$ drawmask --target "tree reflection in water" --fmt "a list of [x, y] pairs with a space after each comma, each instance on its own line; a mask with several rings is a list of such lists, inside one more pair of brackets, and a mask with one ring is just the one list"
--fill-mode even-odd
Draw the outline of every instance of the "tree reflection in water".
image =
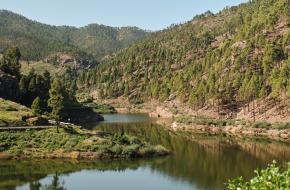
[[56, 175], [53, 175], [51, 184], [45, 184], [43, 187], [42, 184], [38, 181], [30, 183], [30, 190], [65, 190], [67, 189], [63, 187], [64, 185], [64, 180], [62, 183], [60, 180], [58, 173], [54, 174]]

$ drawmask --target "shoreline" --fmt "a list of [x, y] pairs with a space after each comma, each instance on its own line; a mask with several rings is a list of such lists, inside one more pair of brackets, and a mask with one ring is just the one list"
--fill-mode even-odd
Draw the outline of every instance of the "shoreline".
[[189, 124], [178, 122], [174, 119], [167, 119], [157, 118], [156, 121], [157, 124], [163, 126], [168, 130], [175, 133], [178, 132], [187, 132], [192, 134], [213, 135], [211, 136], [225, 135], [229, 137], [247, 138], [254, 139], [262, 139], [290, 143], [290, 129], [277, 129], [271, 128], [267, 129], [261, 128], [256, 128], [238, 125], [233, 125], [221, 126], [211, 125]]
[[82, 152], [76, 151], [70, 152], [66, 152], [62, 149], [51, 152], [44, 156], [39, 156], [35, 155], [25, 156], [27, 155], [15, 156], [10, 154], [4, 153], [0, 153], [0, 160], [28, 160], [26, 161], [33, 160], [61, 160], [63, 161], [68, 160], [89, 161], [96, 161], [101, 160], [99, 161], [110, 160], [126, 160], [151, 158], [161, 157], [169, 155], [169, 153], [159, 154], [161, 155], [146, 156], [138, 155], [130, 157], [126, 156], [114, 155], [105, 154], [101, 154], [97, 152]]
[[[234, 121], [234, 124], [223, 126], [219, 126], [211, 124], [189, 124], [182, 122], [178, 122], [178, 117], [189, 117], [194, 118], [196, 116], [190, 112], [190, 114], [185, 114], [186, 110], [173, 110], [169, 108], [164, 106], [156, 101], [151, 102], [138, 105], [133, 105], [124, 100], [127, 106], [120, 106], [120, 99], [113, 100], [104, 100], [113, 106], [119, 106], [116, 109], [118, 113], [144, 113], [149, 114], [150, 117], [156, 119], [156, 123], [165, 126], [169, 130], [176, 132], [181, 131], [186, 132], [206, 134], [213, 135], [225, 135], [241, 137], [256, 138], [263, 138], [277, 141], [290, 142], [290, 128], [282, 129], [272, 128], [271, 129], [271, 125], [278, 124], [278, 122], [268, 123], [265, 121], [258, 121], [254, 122], [249, 119], [227, 119], [221, 120], [208, 117], [207, 119], [219, 121]], [[270, 125], [270, 128], [255, 128], [252, 126], [260, 123], [264, 123]], [[242, 121], [247, 124], [235, 124], [237, 122]], [[282, 124], [288, 125], [290, 123], [286, 122]]]
[[290, 109], [283, 110], [283, 115], [282, 111], [278, 111], [273, 108], [268, 111], [272, 113], [260, 113], [257, 109], [253, 116], [253, 110], [249, 109], [245, 107], [240, 107], [238, 111], [230, 113], [223, 115], [222, 113], [218, 114], [218, 110], [213, 109], [211, 106], [205, 106], [196, 110], [186, 104], [181, 102], [177, 100], [169, 100], [162, 102], [155, 100], [146, 101], [140, 104], [136, 105], [131, 103], [128, 99], [123, 97], [119, 97], [115, 99], [99, 99], [92, 94], [94, 94], [92, 91], [91, 95], [95, 100], [104, 102], [114, 107], [118, 113], [148, 113], [151, 117], [165, 118], [169, 119], [177, 116], [188, 115], [194, 117], [200, 117], [215, 118], [224, 119], [243, 120], [251, 122], [261, 122], [263, 121], [271, 123], [278, 123], [282, 121], [285, 123], [290, 123]]
[[235, 126], [227, 126], [221, 127], [219, 126], [197, 125], [184, 124], [176, 122], [174, 122], [170, 125], [165, 127], [175, 132], [187, 132], [197, 134], [219, 135], [226, 135], [230, 137], [238, 137], [242, 138], [244, 137], [252, 139], [256, 139], [259, 138], [269, 140], [285, 142], [289, 143], [290, 141], [290, 129], [262, 129], [249, 127]]

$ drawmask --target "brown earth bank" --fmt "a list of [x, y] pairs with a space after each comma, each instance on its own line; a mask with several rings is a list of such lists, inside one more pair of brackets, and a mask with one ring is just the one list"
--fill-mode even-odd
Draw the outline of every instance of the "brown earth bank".
[[[157, 123], [167, 126], [169, 130], [178, 131], [189, 131], [195, 133], [224, 134], [234, 136], [259, 137], [276, 140], [285, 141], [290, 141], [290, 109], [288, 105], [290, 105], [289, 99], [284, 101], [286, 102], [276, 103], [270, 98], [263, 100], [251, 102], [248, 106], [240, 108], [236, 113], [229, 113], [225, 115], [218, 114], [217, 110], [207, 106], [197, 110], [191, 108], [185, 104], [176, 100], [166, 101], [162, 103], [154, 100], [137, 105], [132, 104], [125, 98], [120, 97], [116, 99], [110, 99], [102, 100], [106, 103], [114, 106], [119, 113], [148, 113], [151, 117], [158, 118]], [[211, 120], [211, 122], [206, 121], [201, 124], [197, 124], [196, 122], [180, 121], [184, 116], [191, 120], [195, 118], [202, 118], [205, 120]]]
[[223, 134], [230, 136], [245, 137], [260, 138], [264, 138], [268, 139], [281, 141], [290, 142], [290, 129], [266, 129], [256, 128], [238, 125], [220, 126], [207, 125], [187, 124], [175, 122], [174, 122], [170, 125], [170, 129], [174, 131], [183, 131], [195, 133], [201, 133], [214, 135]]
[[[222, 119], [241, 119], [249, 121], [265, 121], [271, 123], [281, 122], [290, 123], [290, 99], [287, 98], [281, 102], [278, 102], [273, 99], [269, 97], [262, 100], [256, 100], [251, 102], [243, 107], [239, 107], [236, 111], [230, 111], [226, 109], [221, 109], [219, 110], [211, 105], [207, 105], [201, 108], [195, 109], [187, 104], [180, 101], [176, 99], [170, 99], [166, 101], [162, 102], [155, 100], [148, 101], [137, 105], [130, 103], [129, 99], [122, 97], [114, 99], [105, 99], [100, 101], [111, 105], [116, 108], [119, 113], [126, 113], [131, 112], [136, 113], [147, 113], [151, 115], [149, 116], [160, 118], [175, 118], [176, 116], [185, 115], [205, 117], [211, 118]], [[94, 93], [95, 92], [91, 92], [92, 97], [98, 99]]]

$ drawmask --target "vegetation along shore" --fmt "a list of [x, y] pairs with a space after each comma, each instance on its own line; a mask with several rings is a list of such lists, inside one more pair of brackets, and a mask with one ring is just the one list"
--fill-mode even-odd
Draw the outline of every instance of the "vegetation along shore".
[[130, 158], [151, 157], [168, 155], [169, 151], [161, 145], [155, 146], [140, 140], [136, 137], [124, 134], [113, 134], [99, 133], [95, 131], [89, 131], [83, 130], [77, 127], [70, 127], [63, 127], [57, 130], [56, 127], [50, 129], [36, 130], [29, 130], [17, 132], [18, 131], [10, 132], [0, 132], [0, 136], [1, 144], [0, 142], [1, 151], [0, 155], [1, 159], [61, 159], [89, 159], [93, 160], [98, 159], [113, 159]]

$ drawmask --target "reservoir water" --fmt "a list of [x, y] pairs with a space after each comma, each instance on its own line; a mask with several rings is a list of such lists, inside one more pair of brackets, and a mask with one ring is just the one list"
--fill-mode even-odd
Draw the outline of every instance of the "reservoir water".
[[36, 160], [26, 161], [0, 161], [0, 190], [65, 190], [94, 190], [98, 189], [105, 190], [156, 190], [214, 190], [225, 189], [225, 183], [230, 179], [241, 176], [247, 179], [253, 176], [253, 171], [257, 168], [264, 168], [273, 160], [277, 160], [279, 164], [283, 165], [290, 160], [290, 145], [285, 143], [263, 140], [235, 139], [222, 136], [208, 136], [174, 133], [170, 132], [157, 124], [145, 114], [114, 114], [110, 115], [104, 115], [105, 121], [97, 124], [89, 124], [85, 127], [91, 130], [101, 130], [113, 133], [128, 133], [145, 139], [153, 144], [161, 144], [172, 151], [172, 155], [161, 158], [147, 159], [123, 160], [91, 161]]

